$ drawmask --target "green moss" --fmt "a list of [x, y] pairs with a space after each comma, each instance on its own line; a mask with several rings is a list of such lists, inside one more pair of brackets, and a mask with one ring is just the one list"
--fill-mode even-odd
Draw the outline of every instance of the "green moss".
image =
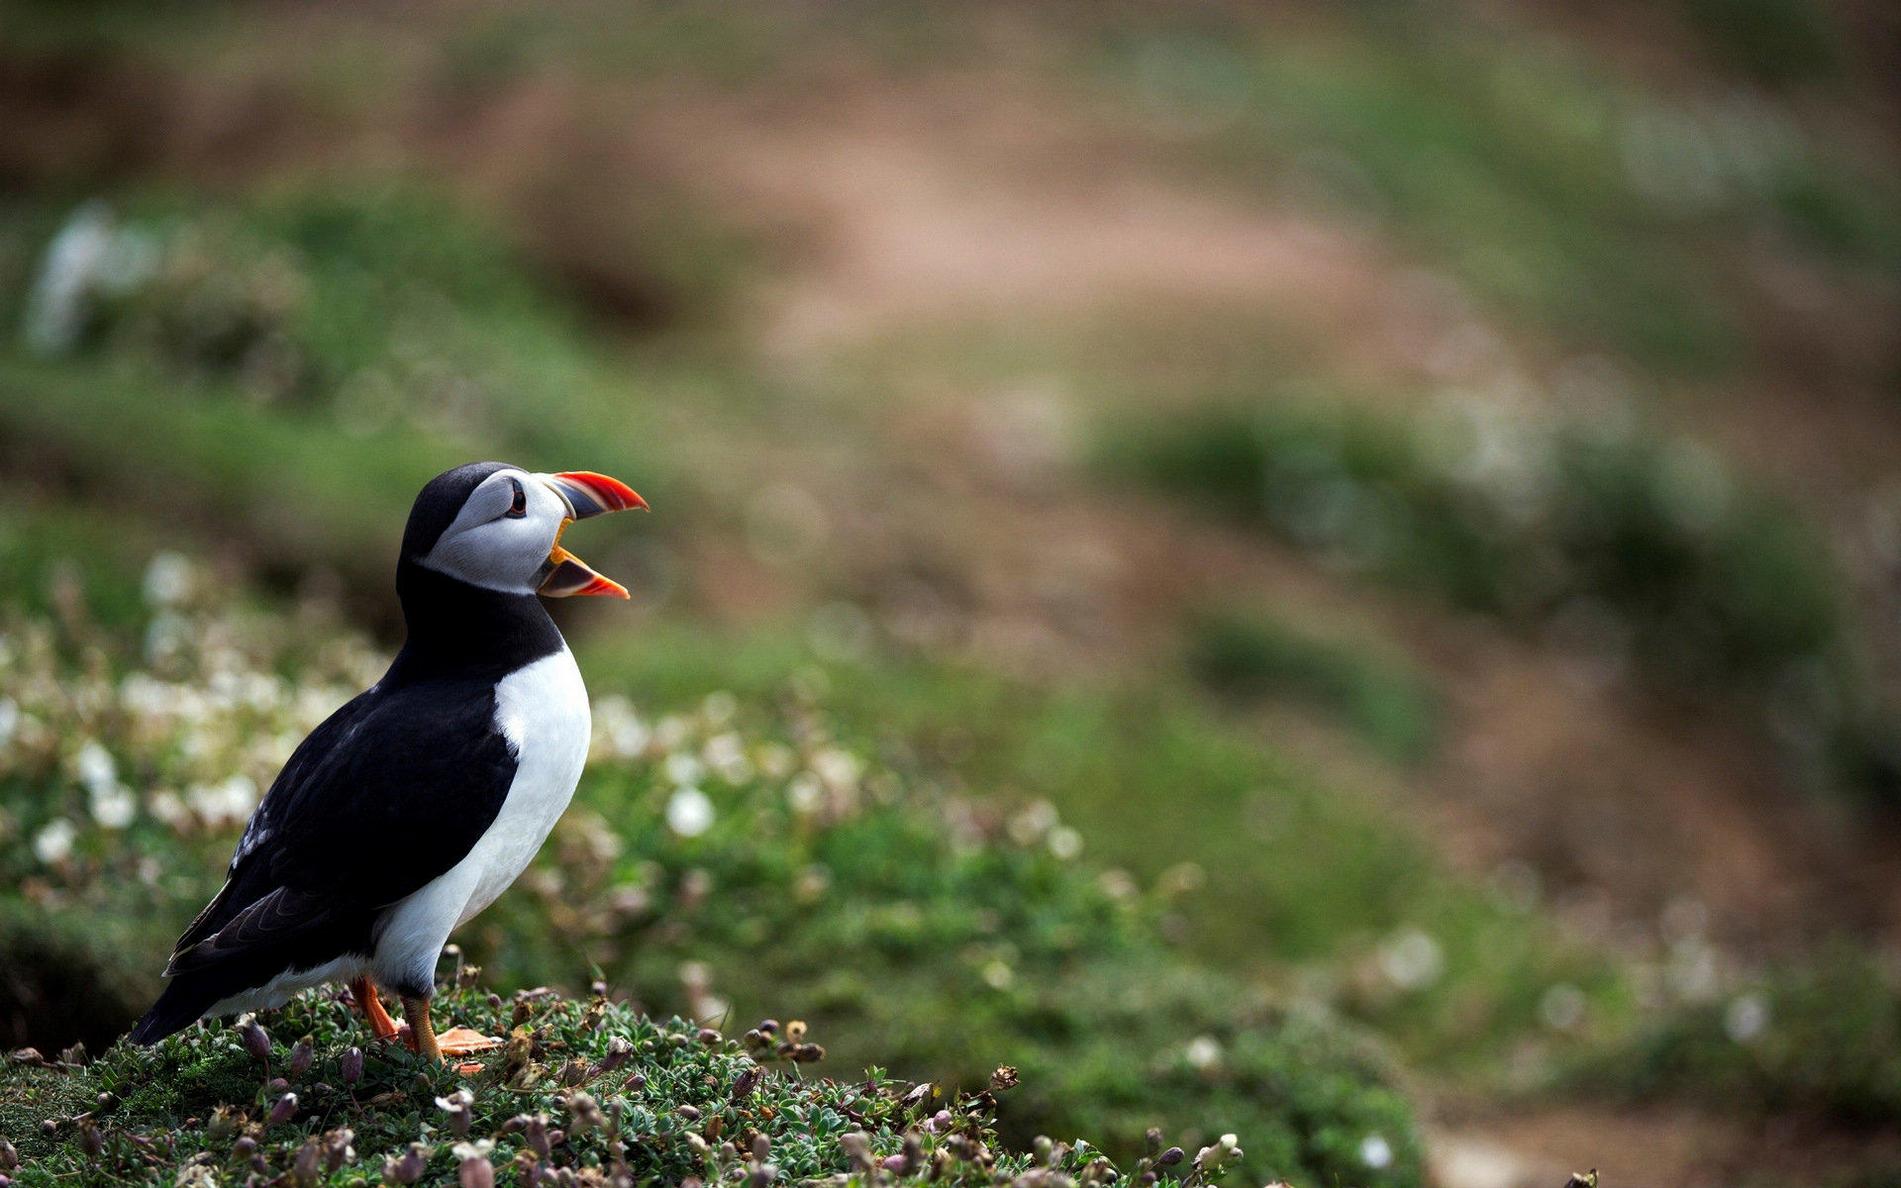
[[[653, 624], [635, 641], [597, 637], [579, 645], [593, 687], [639, 690], [654, 704], [680, 704], [712, 683], [737, 694], [743, 706], [785, 699], [788, 689], [822, 687], [826, 727], [857, 752], [888, 757], [917, 795], [966, 795], [996, 814], [1027, 813], [1034, 823], [1045, 800], [1083, 840], [1090, 859], [1157, 889], [1157, 923], [1202, 961], [1260, 984], [1286, 985], [1290, 969], [1362, 989], [1327, 996], [1342, 1013], [1376, 1027], [1403, 1055], [1443, 1071], [1480, 1074], [1516, 1043], [1548, 1032], [1539, 1015], [1540, 998], [1556, 983], [1578, 986], [1607, 1027], [1628, 1009], [1619, 978], [1603, 959], [1561, 942], [1537, 920], [1446, 872], [1382, 801], [1314, 779], [1210, 708], [1204, 699], [1144, 681], [1138, 686], [1048, 688], [957, 667], [876, 657], [818, 666], [805, 648], [776, 633], [729, 639]], [[1432, 976], [1408, 987], [1358, 975], [1397, 937], [1419, 934], [1437, 955]], [[744, 983], [758, 977], [767, 991], [793, 972], [749, 972], [755, 958], [740, 955], [731, 962]], [[964, 1040], [954, 1029], [930, 1042], [954, 1058]], [[834, 870], [833, 887], [859, 876]], [[953, 1004], [945, 1012], [953, 1020], [970, 1006]], [[768, 895], [767, 913], [785, 909]]]
[[1199, 615], [1189, 626], [1187, 662], [1194, 675], [1213, 691], [1229, 698], [1281, 698], [1308, 706], [1336, 719], [1390, 759], [1413, 762], [1427, 755], [1434, 743], [1436, 708], [1433, 695], [1421, 676], [1403, 664], [1338, 641], [1316, 636], [1262, 615], [1228, 612]]
[[[583, 336], [576, 311], [535, 283], [504, 235], [427, 191], [387, 182], [292, 187], [209, 207], [153, 190], [124, 195], [114, 226], [145, 244], [156, 263], [151, 277], [128, 292], [98, 295], [88, 306], [83, 337], [58, 358], [35, 358], [14, 341], [0, 351], [0, 423], [14, 452], [79, 496], [152, 535], [215, 542], [293, 576], [318, 567], [383, 578], [392, 563], [390, 525], [400, 523], [421, 481], [470, 457], [500, 455], [530, 466], [567, 467], [583, 456], [590, 468], [634, 476], [654, 493], [669, 481], [634, 428], [642, 397]], [[0, 239], [0, 285], [15, 323], [46, 245], [67, 213], [57, 206], [11, 201]]]
[[1848, 649], [1836, 564], [1819, 533], [1782, 503], [1738, 485], [1707, 451], [1653, 435], [1603, 431], [1581, 424], [1531, 425], [1450, 418], [1393, 419], [1337, 406], [1268, 404], [1253, 412], [1224, 407], [1162, 425], [1144, 422], [1118, 430], [1105, 445], [1102, 465], [1290, 542], [1336, 567], [1558, 636], [1583, 631], [1658, 689], [1677, 694], [1764, 694], [1796, 671], [1839, 665]]
[[[369, 1043], [351, 1008], [335, 997], [310, 994], [263, 1018], [267, 1057], [260, 1061], [227, 1026], [193, 1028], [149, 1050], [117, 1046], [95, 1060], [56, 1065], [14, 1058], [0, 1066], [0, 1132], [17, 1136], [16, 1184], [163, 1182], [195, 1183], [281, 1175], [291, 1184], [347, 1185], [406, 1180], [384, 1166], [420, 1145], [410, 1179], [452, 1183], [459, 1167], [478, 1160], [520, 1176], [562, 1170], [627, 1183], [755, 1175], [765, 1182], [891, 1170], [897, 1182], [989, 1183], [1043, 1166], [1091, 1183], [1105, 1180], [1109, 1167], [1086, 1142], [1049, 1146], [1037, 1153], [1007, 1150], [995, 1137], [990, 1090], [959, 1096], [891, 1081], [876, 1072], [840, 1081], [803, 1072], [768, 1046], [743, 1045], [679, 1020], [657, 1021], [600, 997], [582, 1001], [539, 992], [506, 1000], [470, 987], [440, 994], [436, 1014], [510, 1041], [466, 1073], [421, 1061], [398, 1046]], [[299, 1034], [310, 1039], [308, 1065], [299, 1072], [292, 1049]], [[360, 1072], [345, 1071], [345, 1053], [361, 1044]], [[1162, 1175], [1172, 1181], [1192, 1166], [1184, 1161]]]
[[[813, 1020], [840, 1061], [976, 1089], [1000, 1063], [1021, 1066], [1034, 1087], [1003, 1103], [996, 1123], [1006, 1138], [1025, 1143], [1040, 1131], [1087, 1135], [1120, 1160], [1138, 1157], [1151, 1124], [1193, 1145], [1241, 1134], [1246, 1175], [1416, 1185], [1419, 1145], [1393, 1070], [1377, 1043], [1315, 1002], [1295, 1008], [1231, 974], [1189, 960], [1160, 936], [1175, 894], [1079, 859], [1083, 836], [1044, 805], [975, 800], [946, 786], [952, 771], [903, 759], [780, 670], [775, 695], [699, 697], [645, 720], [615, 698], [629, 674], [584, 656], [601, 717], [599, 749], [570, 812], [520, 886], [463, 931], [460, 941], [500, 987], [605, 979], [645, 1002], [712, 1022], [782, 1011]], [[44, 627], [21, 632], [23, 711], [72, 743], [45, 755], [33, 741], [4, 753], [10, 815], [0, 826], [0, 862], [20, 914], [70, 922], [185, 920], [214, 889], [232, 838], [230, 823], [206, 826], [197, 805], [233, 772], [269, 772], [254, 740], [293, 739], [309, 722], [274, 670], [309, 652], [300, 687], [340, 700], [374, 661], [347, 648], [297, 645], [282, 619], [248, 623], [174, 609], [174, 645], [160, 672], [115, 673], [112, 649], [91, 645], [87, 667]], [[115, 977], [151, 994], [171, 930], [143, 927], [98, 935]], [[75, 751], [82, 737], [98, 744], [141, 798], [131, 819], [107, 824]], [[1069, 721], [1064, 732], [1020, 738], [1026, 771], [1068, 770], [1106, 722]], [[1205, 750], [1192, 733], [1157, 748], [1155, 780]], [[1386, 1167], [1366, 1168], [1360, 1149], [1373, 1136], [1393, 1155]], [[1272, 897], [1303, 930], [1322, 927], [1289, 895]], [[143, 799], [144, 789], [186, 789], [188, 807]], [[693, 654], [649, 635], [644, 644], [685, 665]], [[1062, 777], [1103, 785], [1091, 761]], [[1295, 878], [1336, 879], [1312, 862]], [[57, 672], [85, 713], [57, 691]], [[702, 665], [697, 691], [717, 673]]]
[[1676, 1006], [1636, 1031], [1629, 1041], [1600, 1052], [1576, 1068], [1570, 1083], [1644, 1098], [1667, 1095], [1700, 1099], [1722, 1108], [1805, 1113], [1856, 1126], [1886, 1126], [1901, 1112], [1901, 1066], [1893, 1056], [1901, 1047], [1901, 992], [1892, 973], [1867, 956], [1845, 947], [1807, 964], [1784, 965], [1714, 1001]]

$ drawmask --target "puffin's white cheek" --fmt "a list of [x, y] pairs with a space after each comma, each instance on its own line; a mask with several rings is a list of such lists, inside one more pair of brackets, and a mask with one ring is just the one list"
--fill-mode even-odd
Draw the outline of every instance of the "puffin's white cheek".
[[474, 585], [511, 592], [531, 592], [552, 544], [556, 528], [535, 522], [532, 517], [504, 518], [467, 529], [440, 543], [422, 563]]

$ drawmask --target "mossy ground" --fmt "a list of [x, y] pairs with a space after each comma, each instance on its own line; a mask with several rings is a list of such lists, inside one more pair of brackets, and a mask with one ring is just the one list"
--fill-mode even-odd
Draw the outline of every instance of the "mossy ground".
[[[248, 1026], [200, 1024], [147, 1050], [119, 1045], [91, 1060], [80, 1050], [50, 1059], [15, 1052], [0, 1069], [0, 1133], [11, 1137], [0, 1171], [18, 1185], [282, 1183], [287, 1185], [462, 1182], [624, 1184], [743, 1178], [752, 1184], [849, 1177], [862, 1182], [984, 1184], [1021, 1178], [1034, 1169], [1084, 1182], [1106, 1181], [1111, 1165], [1088, 1144], [1042, 1142], [1033, 1150], [1008, 1150], [995, 1137], [994, 1094], [1015, 1083], [1014, 1072], [1000, 1069], [989, 1087], [962, 1095], [888, 1079], [876, 1072], [835, 1080], [813, 1063], [821, 1050], [791, 1021], [745, 1044], [679, 1019], [657, 1021], [602, 996], [576, 1000], [548, 991], [520, 992], [508, 1000], [467, 984], [438, 995], [435, 1014], [509, 1039], [496, 1051], [436, 1066], [393, 1042], [372, 1042], [347, 996], [313, 991]], [[1195, 1161], [1177, 1152], [1159, 1172], [1170, 1181], [1194, 1172]], [[1155, 1164], [1146, 1158], [1129, 1170], [1139, 1175]]]
[[[1419, 1183], [1422, 1157], [1411, 1110], [1383, 1047], [1317, 1002], [1293, 1002], [1186, 956], [1163, 939], [1158, 918], [1178, 892], [1084, 861], [1081, 836], [1045, 802], [987, 805], [950, 791], [915, 764], [894, 763], [842, 728], [808, 677], [771, 693], [714, 691], [670, 713], [643, 713], [622, 694], [611, 665], [595, 670], [595, 750], [576, 802], [520, 885], [458, 938], [501, 988], [599, 978], [638, 999], [718, 1027], [746, 1014], [785, 1011], [813, 1020], [849, 1068], [877, 1065], [967, 1088], [982, 1088], [997, 1065], [1020, 1066], [1026, 1083], [1002, 1104], [993, 1124], [1019, 1147], [1041, 1133], [1085, 1135], [1117, 1159], [1137, 1159], [1152, 1125], [1204, 1146], [1233, 1131], [1247, 1139], [1234, 1164], [1249, 1176], [1348, 1177], [1401, 1186]], [[11, 1004], [31, 1034], [73, 1027], [108, 1044], [150, 998], [172, 929], [212, 893], [239, 820], [297, 737], [352, 689], [374, 679], [379, 655], [333, 625], [229, 606], [204, 572], [175, 557], [155, 565], [143, 595], [156, 601], [140, 655], [74, 608], [61, 628], [25, 621], [5, 636], [16, 660], [12, 735], [0, 753], [0, 779], [16, 794], [0, 825], [0, 867], [17, 875], [17, 891], [0, 898], [0, 935], [20, 960], [35, 959]], [[69, 1007], [46, 996], [61, 977], [90, 988]]]

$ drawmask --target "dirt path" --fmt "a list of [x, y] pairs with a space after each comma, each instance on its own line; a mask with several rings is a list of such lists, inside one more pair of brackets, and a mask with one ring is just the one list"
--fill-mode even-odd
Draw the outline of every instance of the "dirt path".
[[691, 178], [756, 226], [793, 225], [804, 243], [763, 301], [763, 345], [773, 353], [822, 353], [934, 323], [1057, 317], [1128, 299], [1266, 302], [1326, 327], [1362, 322], [1380, 309], [1389, 266], [1364, 237], [1293, 212], [1245, 207], [1165, 177], [1128, 138], [1057, 95], [1027, 91], [1015, 76], [950, 75], [905, 84], [869, 78], [803, 96], [797, 105], [756, 98], [703, 99], [655, 112], [653, 146], [673, 159], [676, 175]]
[[1843, 1134], [1799, 1120], [1766, 1120], [1717, 1111], [1668, 1106], [1631, 1109], [1537, 1105], [1515, 1107], [1507, 1114], [1489, 1106], [1428, 1129], [1429, 1165], [1437, 1188], [1559, 1188], [1571, 1173], [1597, 1169], [1604, 1185], [1728, 1188], [1740, 1184], [1811, 1184], [1851, 1182], [1859, 1169], [1901, 1156], [1901, 1134]]

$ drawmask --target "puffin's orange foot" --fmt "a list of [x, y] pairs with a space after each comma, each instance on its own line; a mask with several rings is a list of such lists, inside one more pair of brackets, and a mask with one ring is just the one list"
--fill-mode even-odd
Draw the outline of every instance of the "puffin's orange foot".
[[[424, 998], [412, 998], [405, 996], [404, 1003], [408, 1023], [403, 1029], [404, 1041], [411, 1049], [427, 1059], [440, 1063], [444, 1056], [463, 1056], [500, 1047], [502, 1042], [499, 1038], [489, 1037], [466, 1027], [455, 1027], [440, 1035], [435, 1034], [429, 1010], [429, 1000]], [[467, 1073], [480, 1070], [480, 1065], [460, 1065], [457, 1070]]]
[[363, 1011], [376, 1039], [385, 1040], [396, 1037], [399, 1033], [399, 1027], [383, 1007], [372, 979], [366, 973], [350, 983], [351, 993], [359, 1008]]

